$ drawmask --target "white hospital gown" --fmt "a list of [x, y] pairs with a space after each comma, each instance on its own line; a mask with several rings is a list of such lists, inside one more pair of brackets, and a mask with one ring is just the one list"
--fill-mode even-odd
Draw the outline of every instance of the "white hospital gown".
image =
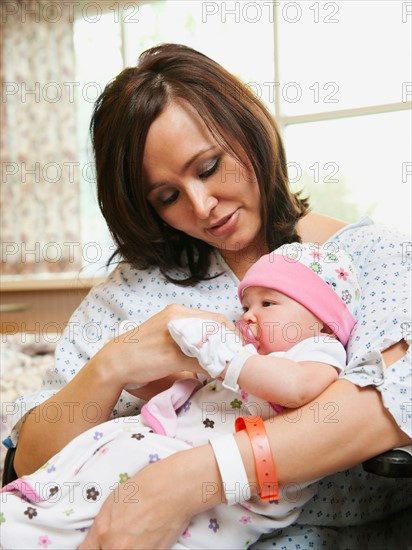
[[[410, 291], [411, 273], [410, 241], [405, 236], [374, 225], [369, 219], [365, 218], [356, 224], [349, 225], [334, 236], [322, 248], [331, 252], [340, 246], [352, 255], [361, 287], [362, 297], [359, 320], [348, 343], [348, 366], [340, 376], [360, 386], [374, 385], [382, 395], [384, 405], [400, 427], [411, 436], [412, 419], [410, 348], [406, 355], [388, 368], [384, 368], [381, 351], [403, 338], [410, 343], [411, 335]], [[50, 397], [65, 385], [119, 328], [121, 322], [131, 320], [130, 328], [141, 323], [171, 303], [223, 313], [233, 320], [239, 319], [242, 310], [237, 297], [238, 280], [217, 252], [213, 258], [210, 274], [222, 273], [214, 279], [199, 284], [194, 288], [179, 287], [167, 281], [156, 268], [146, 271], [138, 271], [126, 264], [119, 266], [106, 281], [91, 291], [72, 317], [56, 353], [56, 368], [46, 376], [41, 389], [36, 393], [20, 398], [15, 407], [16, 428], [11, 437], [14, 444], [18, 441], [18, 421], [30, 409]], [[400, 548], [397, 537], [405, 537], [404, 531], [410, 525], [400, 513], [412, 504], [412, 492], [405, 480], [393, 480], [366, 474], [360, 466], [326, 478], [318, 483], [315, 496], [304, 507], [296, 521], [290, 528], [275, 531], [267, 541], [256, 543], [255, 549], [268, 548], [294, 550], [325, 548], [371, 549]], [[123, 391], [110, 418], [138, 414], [142, 402]], [[333, 421], [333, 410], [318, 411], [320, 421]], [[396, 513], [396, 524], [385, 519]], [[376, 521], [372, 529], [366, 524]]]

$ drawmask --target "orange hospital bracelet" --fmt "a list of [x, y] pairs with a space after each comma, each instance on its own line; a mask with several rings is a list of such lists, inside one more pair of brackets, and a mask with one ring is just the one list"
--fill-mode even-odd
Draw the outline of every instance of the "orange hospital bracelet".
[[279, 500], [278, 487], [278, 482], [276, 469], [263, 421], [261, 417], [254, 416], [252, 417], [240, 417], [236, 419], [235, 424], [236, 432], [241, 430], [246, 429], [251, 442], [254, 458], [259, 487], [259, 498], [264, 501], [275, 500]]

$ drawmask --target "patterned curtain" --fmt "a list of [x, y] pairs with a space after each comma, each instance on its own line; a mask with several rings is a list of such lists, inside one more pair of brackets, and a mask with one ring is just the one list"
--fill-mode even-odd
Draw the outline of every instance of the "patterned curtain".
[[1, 68], [2, 90], [1, 115], [1, 148], [2, 170], [1, 193], [1, 230], [2, 250], [1, 273], [8, 275], [76, 271], [81, 266], [79, 166], [76, 149], [76, 128], [73, 33], [73, 16], [67, 8], [68, 2], [41, 0], [20, 1], [2, 2], [1, 41]]

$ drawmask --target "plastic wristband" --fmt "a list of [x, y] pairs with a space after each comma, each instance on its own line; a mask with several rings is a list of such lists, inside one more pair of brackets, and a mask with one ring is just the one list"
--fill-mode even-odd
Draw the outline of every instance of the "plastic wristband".
[[275, 465], [271, 451], [264, 424], [261, 417], [253, 416], [255, 417], [240, 417], [236, 419], [235, 424], [236, 431], [246, 429], [252, 446], [259, 488], [259, 498], [264, 501], [274, 501], [280, 499], [278, 491], [278, 480]]
[[246, 472], [239, 450], [238, 446], [233, 435], [229, 434], [209, 440], [214, 452], [222, 480], [226, 499], [228, 505], [233, 505], [237, 503], [243, 503], [251, 498], [251, 493], [249, 481]]
[[230, 362], [226, 371], [225, 377], [222, 383], [222, 386], [233, 391], [238, 392], [239, 390], [239, 386], [237, 382], [241, 371], [245, 363], [250, 356], [256, 355], [256, 351], [254, 347], [250, 344], [241, 349], [233, 358]]

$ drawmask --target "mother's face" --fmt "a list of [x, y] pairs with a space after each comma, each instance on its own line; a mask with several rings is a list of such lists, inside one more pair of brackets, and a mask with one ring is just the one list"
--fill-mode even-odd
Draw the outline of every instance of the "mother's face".
[[228, 253], [234, 252], [261, 244], [260, 193], [257, 181], [252, 169], [247, 170], [238, 160], [224, 151], [217, 143], [198, 114], [189, 107], [184, 107], [176, 103], [170, 103], [149, 129], [145, 147], [143, 167], [146, 197], [161, 218], [172, 227]]

